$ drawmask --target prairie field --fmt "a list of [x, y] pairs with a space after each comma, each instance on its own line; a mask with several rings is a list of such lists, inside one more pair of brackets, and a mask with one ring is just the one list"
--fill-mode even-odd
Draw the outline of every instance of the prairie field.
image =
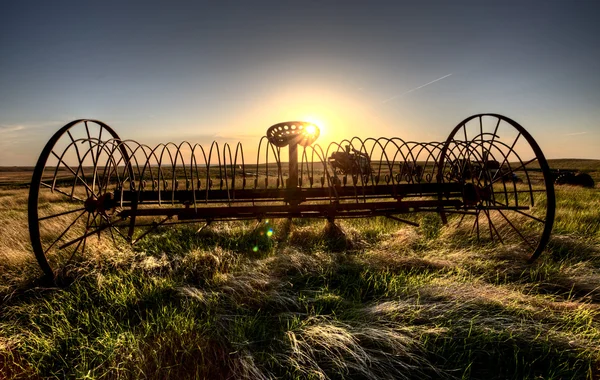
[[436, 214], [408, 215], [406, 219], [419, 223], [419, 228], [381, 217], [337, 221], [338, 229], [321, 220], [277, 220], [218, 222], [200, 230], [201, 224], [159, 228], [132, 247], [117, 239], [116, 245], [105, 234], [89, 239], [85, 254], [69, 270], [70, 284], [58, 287], [44, 282], [30, 244], [27, 220], [27, 170], [11, 169], [0, 181], [0, 277], [0, 379], [84, 378], [89, 379], [245, 379], [439, 379], [600, 379], [600, 162], [592, 160], [550, 160], [550, 167], [560, 169], [578, 168], [592, 175], [597, 185], [591, 189], [557, 185], [556, 217], [551, 242], [538, 260], [530, 264], [525, 253], [508, 244], [478, 243], [453, 223], [444, 227]]

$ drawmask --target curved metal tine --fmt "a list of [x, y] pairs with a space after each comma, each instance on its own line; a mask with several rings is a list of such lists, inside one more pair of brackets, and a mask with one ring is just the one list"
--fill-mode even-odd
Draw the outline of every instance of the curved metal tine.
[[[483, 164], [483, 168], [482, 166], [478, 177], [478, 185], [480, 186], [489, 188], [491, 191], [491, 196], [492, 200], [495, 200], [496, 193], [493, 188], [493, 184], [487, 182], [490, 177], [490, 170], [486, 163], [490, 161], [490, 157], [492, 161], [496, 161], [496, 157], [491, 150], [487, 150], [484, 154], [484, 156], [480, 156], [479, 159]], [[508, 199], [507, 191], [505, 181], [502, 181], [505, 197], [507, 201]], [[473, 153], [477, 153], [477, 146], [475, 145], [472, 150]], [[516, 191], [516, 186], [513, 181], [514, 190]], [[484, 149], [483, 143], [479, 145]], [[510, 168], [510, 163], [506, 162], [509, 166]], [[483, 176], [483, 184], [481, 183]], [[500, 169], [496, 170], [499, 171]]]
[[491, 151], [493, 144], [494, 146], [494, 141], [497, 136], [497, 134], [501, 121], [500, 117], [496, 119], [498, 120], [497, 122], [493, 134], [492, 132], [492, 137], [490, 141], [489, 142], [489, 146], [488, 151]]
[[[531, 199], [531, 206], [534, 206], [534, 202], [533, 189], [529, 175], [529, 173], [526, 168], [526, 166], [535, 161], [539, 158], [536, 156], [532, 159], [524, 163], [519, 154], [511, 147], [509, 148], [509, 152], [505, 157], [506, 162], [509, 168], [509, 174], [515, 172], [520, 169], [524, 169], [525, 175], [527, 182]], [[514, 169], [513, 170], [508, 160], [508, 156], [512, 153], [521, 164], [521, 165]], [[513, 185], [515, 193], [517, 192], [516, 184], [513, 180]], [[518, 207], [518, 196], [515, 196], [515, 203]], [[492, 181], [492, 185], [500, 179], [502, 179], [502, 175], [499, 179]], [[498, 175], [498, 172], [495, 174]], [[506, 144], [502, 144], [506, 146]]]
[[[503, 158], [503, 162], [505, 162], [509, 170], [506, 172], [502, 171], [502, 166], [497, 170], [493, 178], [499, 175], [500, 177], [496, 179], [491, 181], [490, 185], [491, 187], [500, 180], [502, 180], [503, 187], [505, 194], [505, 199], [507, 204], [509, 204], [509, 200], [508, 195], [509, 191], [506, 187], [506, 181], [503, 179], [508, 175], [515, 172], [517, 170], [513, 170], [509, 157], [513, 153], [517, 161], [522, 163], [520, 156], [513, 150], [509, 149], [505, 154], [500, 147], [495, 146], [498, 151]], [[515, 179], [511, 179], [512, 184], [512, 188], [511, 192], [517, 195], [518, 191]], [[497, 143], [502, 147], [508, 148], [508, 146], [502, 142]], [[515, 200], [517, 207], [518, 205], [518, 197]], [[527, 179], [529, 182], [529, 178], [527, 175]]]
[[[120, 188], [119, 206], [123, 207], [123, 193], [125, 177], [125, 171], [127, 171], [128, 163], [124, 161], [126, 160], [122, 153], [121, 147], [122, 143], [116, 140], [110, 140], [104, 144], [102, 150], [107, 152], [107, 159], [103, 169], [103, 172], [101, 181], [101, 185], [107, 189], [109, 188], [112, 179], [114, 176], [117, 189]], [[122, 178], [119, 174], [119, 163], [123, 163], [124, 172]], [[115, 160], [115, 151], [121, 156], [118, 160]], [[111, 146], [108, 147], [109, 142]], [[124, 151], [127, 148], [123, 148]]]
[[[488, 149], [494, 160], [497, 161], [495, 156], [492, 152], [492, 147], [495, 147], [496, 149], [506, 162], [510, 169], [511, 167], [506, 154], [502, 150], [491, 143]], [[506, 185], [506, 181], [502, 180], [503, 190], [504, 197], [507, 205], [509, 203], [508, 190]], [[493, 199], [494, 202], [496, 199], [495, 193], [493, 190], [493, 183], [492, 180], [488, 186], [492, 189]], [[517, 192], [516, 183], [513, 179], [513, 191]], [[502, 172], [502, 166], [500, 166], [495, 174], [496, 176], [500, 170]], [[494, 134], [492, 140], [497, 136]], [[503, 173], [501, 178], [505, 178]], [[495, 134], [499, 123], [497, 124]]]
[[[521, 164], [518, 168], [515, 169], [510, 171], [509, 173], [513, 173], [521, 168], [525, 169], [524, 170], [527, 183], [529, 190], [531, 207], [535, 205], [535, 201], [533, 193], [533, 189], [530, 177], [528, 172], [526, 166], [533, 162], [538, 160], [537, 156], [525, 163], [524, 164], [520, 157], [516, 152], [513, 152]], [[515, 203], [518, 207], [518, 193], [516, 193], [516, 184], [514, 184], [515, 190]], [[510, 169], [510, 164], [509, 167]]]
[[[521, 136], [521, 132], [519, 132], [517, 136], [513, 142], [509, 149], [509, 152], [513, 152], [514, 151], [514, 147]], [[505, 159], [500, 165], [501, 168], [507, 161], [507, 159], [510, 154], [511, 153], [507, 154]], [[496, 183], [495, 182], [497, 175], [492, 178], [492, 183]]]
[[[198, 144], [194, 144], [191, 150], [191, 154], [193, 165], [193, 171], [191, 166], [190, 168], [191, 174], [190, 174], [192, 185], [192, 189], [194, 210], [196, 211], [198, 202], [195, 194], [201, 190], [200, 182], [201, 180], [200, 176], [200, 172], [198, 168], [198, 160], [196, 157], [196, 151], [198, 148], [203, 155], [203, 157], [206, 165], [206, 158], [204, 150], [202, 146]], [[194, 171], [196, 175], [196, 181], [193, 175]]]
[[[241, 186], [242, 184], [242, 189], [245, 189], [246, 185], [246, 180], [245, 182], [246, 174], [245, 176], [246, 171], [245, 162], [243, 151], [243, 147], [241, 143], [242, 142], [238, 142], [236, 146], [234, 164], [234, 178], [235, 176], [235, 171], [237, 167], [238, 153], [238, 149], [239, 149], [241, 161], [242, 181]], [[235, 188], [235, 181], [233, 184]]]
[[[99, 158], [101, 149], [101, 145], [103, 145], [102, 140], [102, 133], [104, 129], [102, 126], [100, 126], [98, 140], [99, 143], [97, 149], [96, 155], [96, 159], [97, 161]], [[97, 175], [97, 170], [98, 162], [96, 161], [95, 166], [94, 176], [96, 179]], [[91, 188], [94, 189], [94, 186]], [[95, 183], [95, 182], [96, 181], [92, 182]]]
[[[231, 207], [231, 198], [227, 168], [227, 156], [226, 151], [228, 154], [230, 167], [232, 164], [232, 155], [230, 146], [227, 142], [223, 144], [223, 150], [222, 154], [223, 158], [224, 176], [225, 192], [226, 190], [227, 198], [227, 205]], [[235, 179], [233, 176], [232, 180], [235, 181]]]
[[[421, 181], [425, 180], [425, 182], [430, 183], [433, 178], [433, 174], [436, 169], [436, 156], [434, 152], [439, 147], [434, 143], [422, 143], [417, 156], [419, 157], [424, 150], [426, 153], [425, 161], [421, 160], [419, 161], [423, 163], [423, 167], [422, 172], [420, 175], [420, 179]], [[431, 174], [427, 173], [428, 171], [427, 167], [429, 166], [431, 161], [432, 170]]]
[[[85, 120], [84, 123], [88, 140], [91, 153], [92, 151], [91, 157], [93, 165], [92, 184], [92, 192], [95, 196], [95, 187], [97, 175], [97, 160], [99, 155], [101, 139], [103, 127], [100, 125], [100, 130], [98, 138], [98, 147], [96, 151], [96, 155], [95, 158], [93, 153], [92, 138], [89, 129], [87, 120]], [[83, 173], [83, 166], [82, 171]]]
[[[191, 150], [191, 144], [187, 141], [182, 141], [177, 148], [178, 153], [180, 158], [181, 158], [181, 166], [182, 164], [184, 178], [183, 179], [184, 182], [183, 185], [187, 191], [188, 189], [188, 183], [190, 179], [188, 177], [188, 171], [186, 167], [186, 161], [184, 158], [182, 151], [182, 150], [186, 144]], [[190, 175], [191, 177], [192, 165], [192, 161], [190, 158], [190, 168], [189, 166]], [[177, 161], [177, 156], [176, 159]]]
[[[83, 168], [83, 164], [81, 156], [79, 152], [79, 149], [74, 138], [73, 137], [70, 130], [67, 130], [67, 134], [72, 141], [72, 145], [75, 149], [75, 150], [79, 164], [77, 170], [77, 174], [73, 173], [76, 177], [80, 179], [86, 188], [87, 197], [90, 197], [90, 192], [93, 196], [94, 194], [92, 190], [85, 181], [80, 178], [78, 174], [80, 169], [84, 179], [86, 176]], [[76, 178], [73, 184], [72, 195], [74, 193], [77, 181]], [[59, 160], [63, 160], [60, 157]], [[86, 126], [87, 129], [87, 123]]]
[[[388, 149], [388, 145], [391, 144], [396, 148], [395, 152], [392, 158], [392, 163], [390, 171], [390, 176], [394, 177], [393, 170], [399, 153], [403, 160], [404, 161], [398, 161], [398, 168], [400, 172], [400, 177], [403, 170], [403, 166], [402, 162], [406, 165], [406, 155], [405, 157], [401, 150], [401, 147], [396, 144], [395, 138], [384, 138], [386, 142], [383, 146], [384, 151]], [[395, 183], [399, 184], [402, 180], [402, 178], [398, 178]], [[404, 140], [398, 139], [402, 142]]]
[[[83, 163], [88, 155], [88, 153], [93, 162], [92, 187], [92, 192], [93, 196], [97, 199], [101, 195], [102, 187], [102, 180], [98, 174], [100, 153], [105, 151], [107, 145], [110, 141], [106, 142], [98, 141], [91, 137], [88, 141], [90, 147], [81, 158], [81, 165], [83, 169]], [[96, 192], [96, 184], [99, 186]], [[96, 145], [91, 144], [95, 143]], [[112, 154], [113, 152], [109, 153]], [[101, 132], [100, 135], [101, 138]]]
[[[485, 160], [485, 151], [483, 145], [484, 140], [483, 139], [483, 122], [482, 117], [483, 116], [479, 115], [479, 121], [480, 135], [479, 133], [481, 144], [481, 156], [483, 160]], [[484, 162], [486, 161], [482, 161], [482, 164], [484, 164]]]
[[209, 226], [213, 223], [212, 222], [211, 220], [206, 220], [204, 225], [198, 229], [196, 233], [198, 234], [202, 232]]
[[[538, 157], [534, 157], [534, 158], [522, 164], [513, 170], [512, 170], [508, 173], [513, 173], [521, 169], [524, 169], [525, 167], [533, 162], [538, 160]], [[492, 184], [497, 182], [498, 180], [502, 178], [501, 176], [500, 178], [496, 179], [492, 182]], [[515, 154], [516, 156], [516, 153]], [[526, 169], [525, 170], [526, 172]]]

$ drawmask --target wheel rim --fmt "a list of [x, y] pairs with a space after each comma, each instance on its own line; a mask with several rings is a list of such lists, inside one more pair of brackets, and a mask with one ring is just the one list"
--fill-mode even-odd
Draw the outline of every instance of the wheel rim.
[[459, 182], [463, 184], [463, 198], [464, 206], [456, 212], [454, 228], [458, 230], [468, 228], [477, 241], [482, 242], [490, 241], [513, 245], [518, 249], [528, 253], [530, 261], [535, 260], [543, 251], [549, 240], [555, 213], [555, 197], [552, 177], [546, 160], [536, 141], [521, 125], [506, 117], [495, 114], [480, 114], [469, 117], [457, 125], [448, 138], [441, 152], [438, 179], [444, 182]]
[[94, 238], [100, 239], [101, 232], [110, 232], [111, 236], [116, 231], [114, 213], [117, 203], [112, 198], [115, 189], [129, 173], [127, 154], [116, 132], [102, 122], [82, 119], [67, 124], [52, 136], [42, 152], [35, 167], [29, 194], [28, 214], [30, 235], [33, 251], [42, 270], [47, 277], [63, 276], [72, 262], [81, 254], [85, 252], [88, 241]]

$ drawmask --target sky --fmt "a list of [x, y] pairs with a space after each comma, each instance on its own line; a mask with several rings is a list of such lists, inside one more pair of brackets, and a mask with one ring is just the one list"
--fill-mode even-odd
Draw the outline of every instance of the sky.
[[488, 112], [503, 114], [519, 122], [533, 135], [548, 158], [600, 158], [600, 2], [596, 0], [556, 1], [338, 1], [210, 1], [0, 1], [0, 166], [34, 165], [41, 150], [53, 133], [66, 123], [77, 118], [98, 119], [112, 126], [123, 139], [134, 139], [151, 145], [161, 142], [243, 141], [245, 150], [251, 150], [272, 124], [290, 120], [314, 121], [321, 126], [320, 142], [351, 137], [396, 137], [419, 141], [443, 141], [458, 122], [473, 114]]

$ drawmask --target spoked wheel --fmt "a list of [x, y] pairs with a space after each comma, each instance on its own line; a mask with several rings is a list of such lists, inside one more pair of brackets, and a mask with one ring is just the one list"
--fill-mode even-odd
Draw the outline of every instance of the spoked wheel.
[[127, 154], [117, 134], [107, 125], [95, 120], [76, 120], [64, 126], [49, 140], [37, 162], [31, 182], [28, 207], [29, 230], [34, 254], [44, 274], [51, 279], [64, 276], [72, 263], [81, 257], [92, 238], [100, 239], [100, 234], [105, 232], [113, 236], [120, 231], [116, 227], [125, 221], [119, 220], [116, 214], [118, 203], [116, 191], [126, 179], [130, 171]]
[[443, 182], [460, 182], [463, 186], [463, 206], [459, 209], [451, 212], [456, 213], [454, 229], [467, 231], [480, 242], [497, 242], [510, 245], [528, 254], [530, 262], [535, 260], [543, 251], [549, 240], [555, 216], [555, 196], [552, 178], [547, 161], [538, 145], [532, 137], [521, 125], [506, 117], [495, 114], [481, 114], [469, 117], [463, 121], [452, 131], [441, 152], [438, 176]]

